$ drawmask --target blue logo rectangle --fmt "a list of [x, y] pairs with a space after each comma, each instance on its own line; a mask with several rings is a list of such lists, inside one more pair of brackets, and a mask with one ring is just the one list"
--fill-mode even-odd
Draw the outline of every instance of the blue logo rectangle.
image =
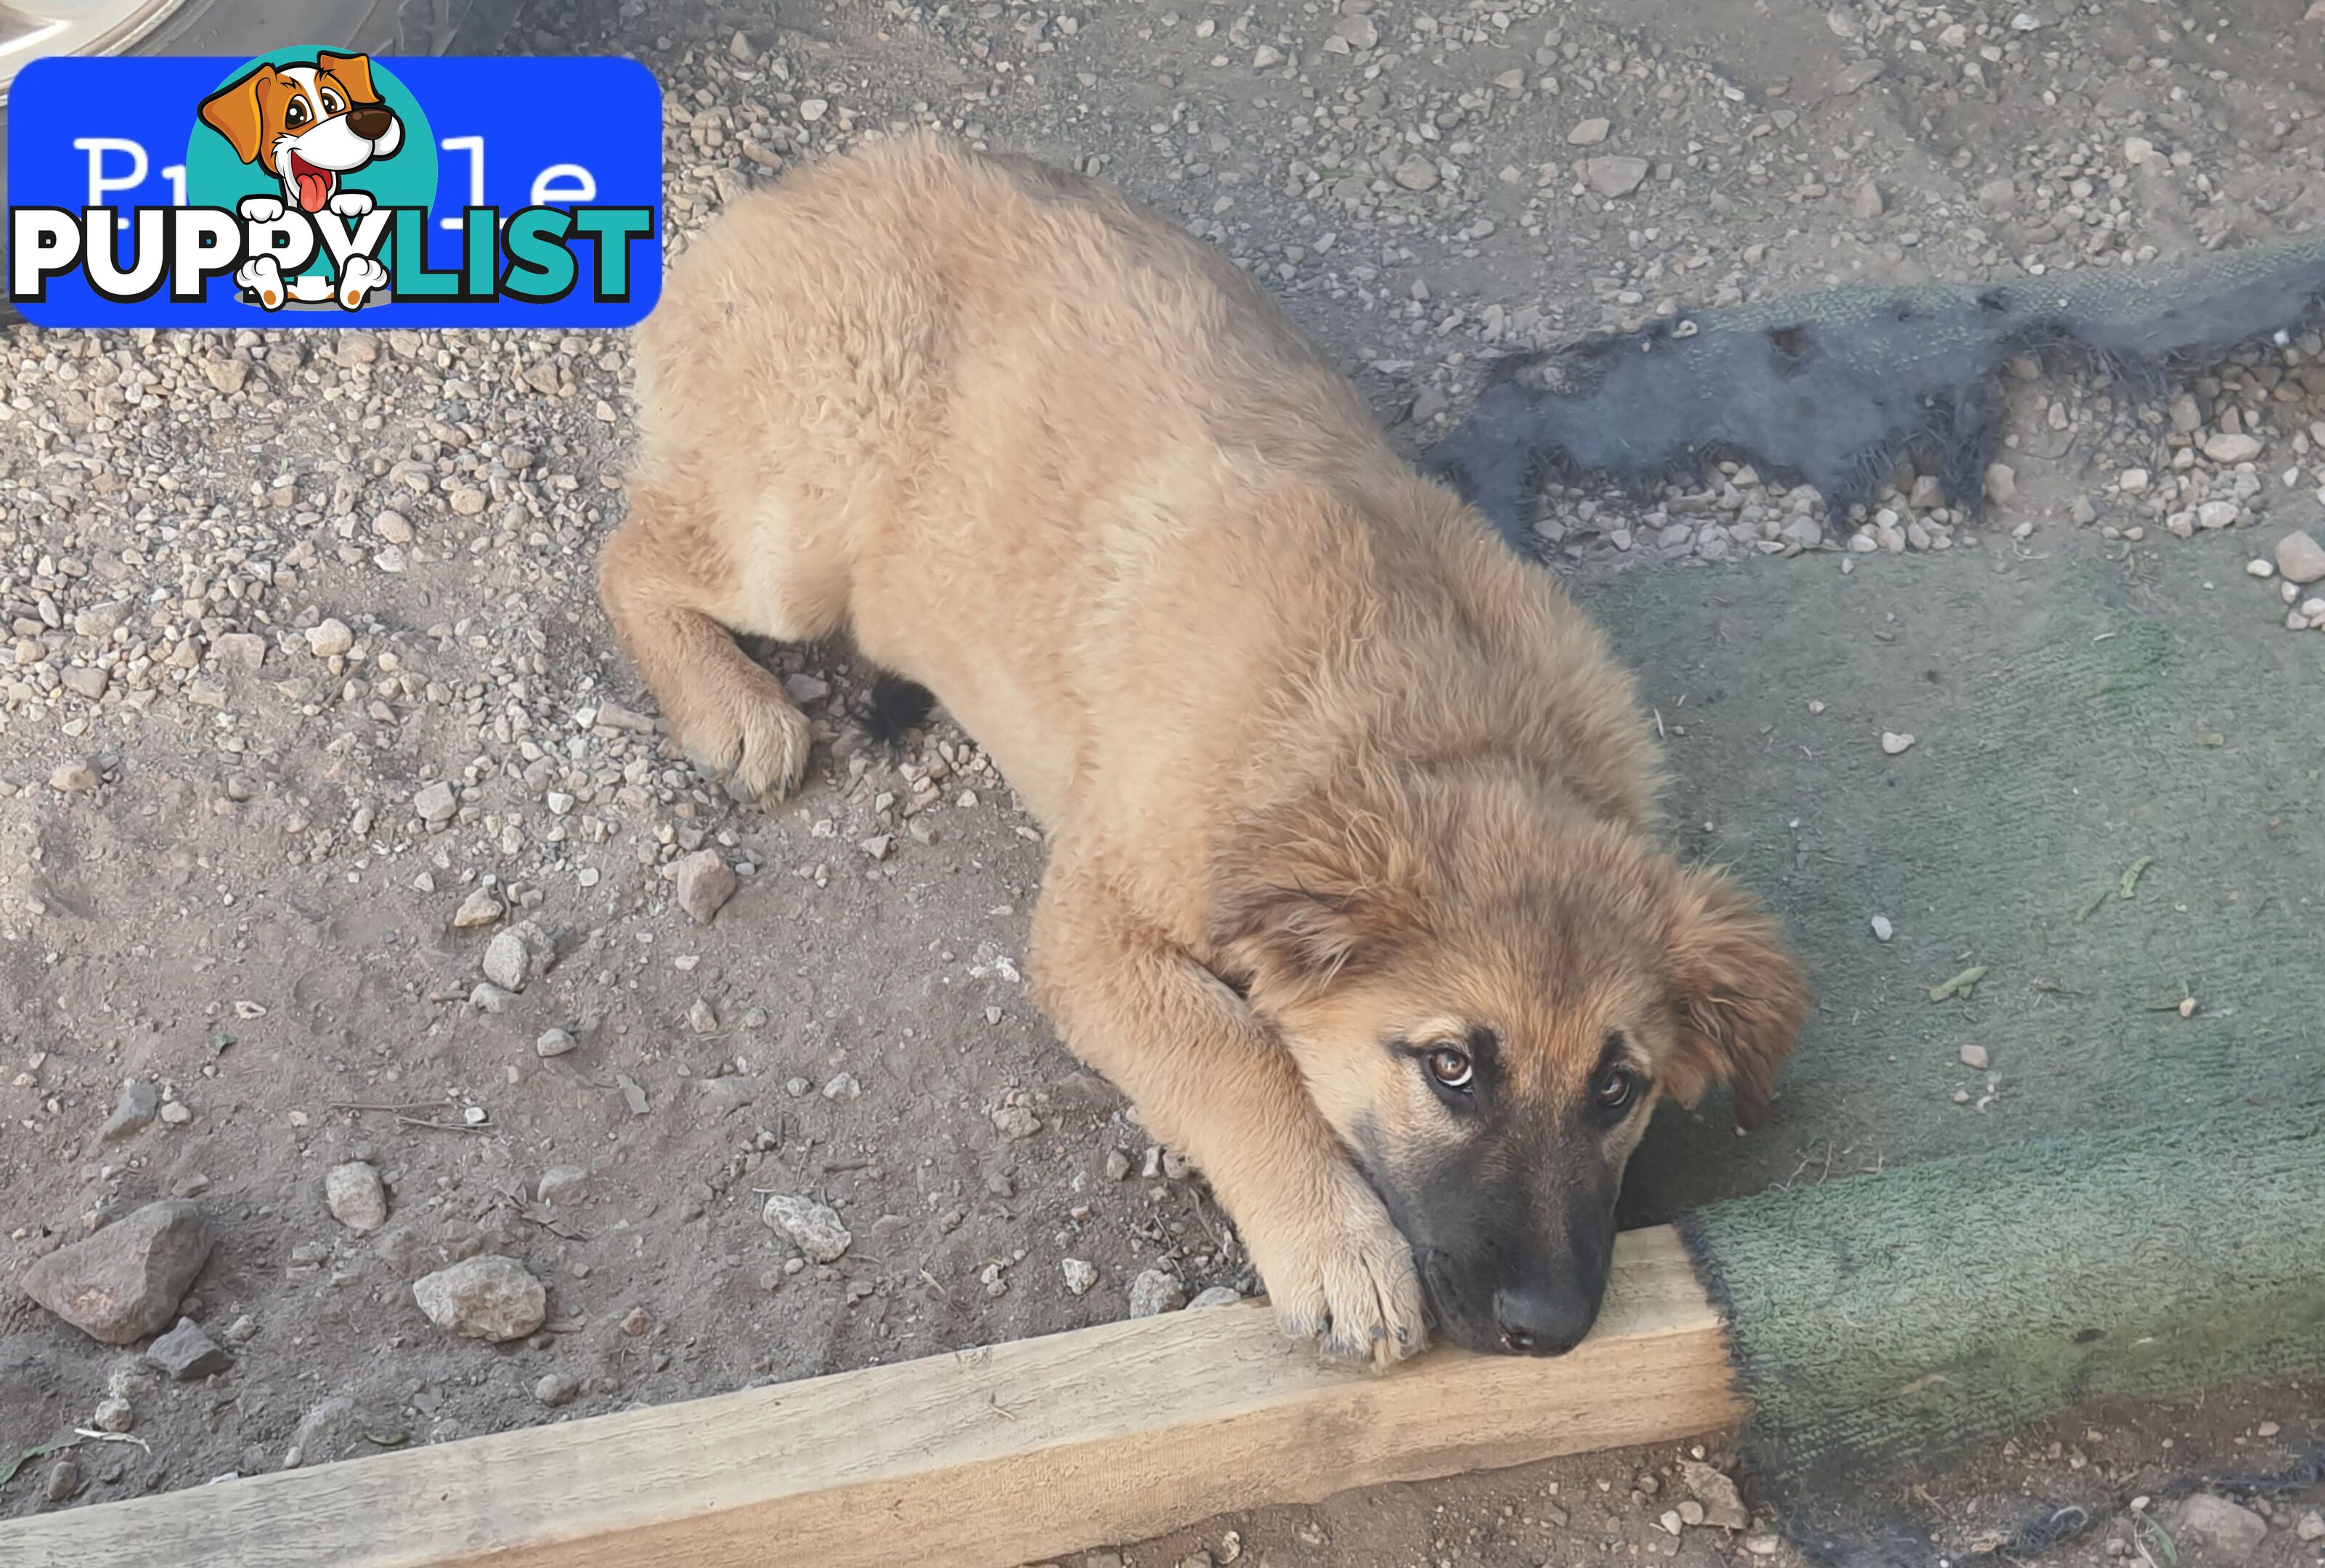
[[659, 83], [643, 64], [619, 58], [379, 58], [316, 49], [282, 49], [255, 60], [202, 57], [57, 57], [32, 61], [14, 78], [8, 103], [6, 281], [11, 300], [28, 320], [43, 327], [616, 327], [642, 320], [660, 296], [662, 252], [662, 107]]

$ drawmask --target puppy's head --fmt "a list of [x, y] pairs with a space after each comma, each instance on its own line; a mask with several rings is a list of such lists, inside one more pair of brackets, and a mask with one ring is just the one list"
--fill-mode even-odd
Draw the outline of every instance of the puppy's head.
[[202, 101], [199, 117], [227, 139], [243, 162], [255, 163], [283, 180], [286, 192], [308, 213], [321, 211], [338, 189], [340, 176], [395, 152], [403, 142], [402, 124], [374, 88], [368, 56], [321, 52], [313, 65], [262, 65]]
[[1731, 1091], [1739, 1123], [1756, 1126], [1811, 1002], [1803, 973], [1751, 899], [1719, 872], [1683, 869], [1623, 826], [1560, 816], [1507, 780], [1431, 779], [1255, 828], [1216, 868], [1207, 935], [1218, 964], [1294, 1053], [1317, 1105], [1344, 1139], [1413, 1248], [1441, 1333], [1479, 1351], [1559, 1354], [1579, 1342], [1596, 1317], [1607, 1281], [1620, 1176], [1657, 1100], [1667, 1094], [1690, 1106], [1717, 1085]]

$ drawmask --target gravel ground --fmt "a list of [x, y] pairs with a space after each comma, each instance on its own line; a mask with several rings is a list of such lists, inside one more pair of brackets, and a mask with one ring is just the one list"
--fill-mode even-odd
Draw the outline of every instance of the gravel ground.
[[[12, 328], [0, 358], [0, 1462], [77, 1425], [135, 1436], [29, 1467], [0, 1489], [2, 1517], [1079, 1326], [1254, 1280], [1217, 1206], [1027, 1005], [1021, 967], [1040, 836], [977, 747], [940, 723], [894, 758], [858, 747], [845, 715], [868, 683], [843, 650], [765, 650], [831, 742], [796, 803], [744, 811], [671, 754], [593, 600], [593, 548], [620, 512], [629, 369], [618, 335], [425, 333], [42, 334]], [[730, 7], [538, 5], [517, 46], [637, 53], [665, 82], [674, 239], [789, 164], [912, 124], [1077, 164], [1118, 182], [1249, 265], [1348, 368], [1409, 448], [1441, 434], [1496, 352], [1823, 281], [2008, 277], [2287, 234], [2325, 199], [2325, 0], [1989, 5], [1296, 0]], [[1576, 489], [1546, 496], [1538, 527], [1565, 571], [1784, 553], [1802, 570], [1879, 569], [1885, 553], [1957, 549], [2163, 550], [2199, 528], [2249, 534], [2254, 615], [2325, 630], [2296, 530], [2325, 536], [2325, 343], [2311, 334], [2144, 403], [2097, 384], [2026, 380], [1983, 525], [1911, 478], [1861, 516], [1732, 471], [1644, 500]], [[1247, 1560], [1385, 1563], [1749, 1554], [1746, 1532], [1662, 1527], [1678, 1453], [1499, 1477], [1409, 1490], [1246, 1526]], [[107, 1332], [197, 1324], [162, 1371], [41, 1307], [93, 1265], [64, 1249], [93, 1235], [116, 1253], [166, 1234], [183, 1269], [149, 1274]], [[1132, 1557], [1234, 1559], [1218, 1530]], [[188, 1200], [194, 1221], [111, 1229], [161, 1199]], [[2262, 1549], [2306, 1562], [2319, 1550], [2272, 1524]]]

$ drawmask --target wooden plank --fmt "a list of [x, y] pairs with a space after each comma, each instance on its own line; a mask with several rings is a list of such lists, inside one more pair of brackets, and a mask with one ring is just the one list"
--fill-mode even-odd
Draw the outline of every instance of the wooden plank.
[[1606, 1309], [1591, 1339], [1563, 1359], [1480, 1357], [1440, 1348], [1385, 1375], [1320, 1366], [1311, 1350], [1284, 1340], [1259, 1305], [1167, 1314], [647, 1409], [598, 1416], [0, 1523], [0, 1560], [14, 1568], [887, 1568], [897, 1562], [992, 1568], [1154, 1535], [1224, 1511], [1321, 1499], [1348, 1488], [1522, 1463], [1548, 1456], [1717, 1431], [1740, 1416], [1718, 1320], [1672, 1231], [1656, 1228], [1619, 1239]]

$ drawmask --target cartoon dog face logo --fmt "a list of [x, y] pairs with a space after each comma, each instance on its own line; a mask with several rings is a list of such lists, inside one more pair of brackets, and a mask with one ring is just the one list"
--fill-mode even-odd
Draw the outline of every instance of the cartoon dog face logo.
[[403, 143], [403, 125], [374, 88], [368, 57], [320, 51], [314, 64], [262, 65], [201, 101], [200, 119], [225, 136], [244, 163], [255, 163], [281, 180], [285, 202], [312, 215], [331, 206], [343, 176], [395, 153]]

